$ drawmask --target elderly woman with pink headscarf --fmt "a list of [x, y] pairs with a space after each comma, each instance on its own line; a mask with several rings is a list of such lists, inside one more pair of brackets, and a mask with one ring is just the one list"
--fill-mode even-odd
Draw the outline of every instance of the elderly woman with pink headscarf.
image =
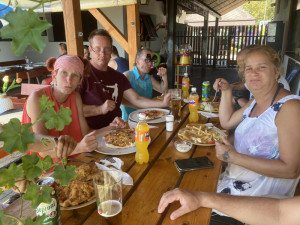
[[[35, 133], [44, 135], [48, 135], [59, 138], [57, 149], [57, 154], [59, 158], [70, 156], [78, 153], [94, 151], [98, 144], [95, 135], [99, 130], [90, 132], [90, 129], [83, 115], [82, 102], [80, 95], [75, 90], [82, 80], [84, 76], [88, 76], [89, 72], [89, 61], [78, 56], [72, 55], [64, 55], [57, 59], [53, 58], [48, 59], [46, 64], [49, 71], [52, 71], [53, 85], [37, 90], [30, 95], [24, 107], [22, 123], [31, 123], [36, 121], [41, 111], [39, 107], [39, 98], [45, 95], [55, 103], [53, 107], [55, 111], [59, 111], [60, 106], [69, 107], [72, 112], [72, 122], [61, 131], [57, 131], [56, 129], [47, 130], [45, 126], [45, 121], [41, 120], [32, 127]], [[100, 130], [102, 131], [107, 130], [113, 127], [118, 128], [123, 128], [127, 125], [119, 118], [115, 118], [113, 122], [107, 127]], [[55, 153], [53, 149], [49, 150], [50, 149], [45, 150], [43, 147], [38, 150], [40, 156], [44, 157], [49, 154], [52, 158], [55, 158]]]

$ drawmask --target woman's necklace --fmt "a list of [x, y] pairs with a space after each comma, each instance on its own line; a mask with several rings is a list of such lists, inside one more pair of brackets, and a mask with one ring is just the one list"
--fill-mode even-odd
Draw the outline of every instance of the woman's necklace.
[[[270, 106], [272, 106], [281, 88], [281, 84], [280, 86], [279, 84], [275, 94], [274, 95], [271, 103]], [[256, 106], [257, 104], [256, 102], [250, 112], [249, 116], [251, 116], [252, 112]]]

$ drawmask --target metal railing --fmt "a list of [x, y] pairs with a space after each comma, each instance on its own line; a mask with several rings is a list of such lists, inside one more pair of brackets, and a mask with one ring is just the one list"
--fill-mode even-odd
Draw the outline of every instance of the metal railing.
[[[214, 60], [216, 66], [230, 67], [236, 65], [236, 56], [239, 51], [245, 47], [253, 44], [260, 45], [266, 45], [266, 37], [267, 33], [266, 26], [262, 25], [260, 26], [254, 25], [252, 26], [219, 26], [217, 32], [215, 32], [215, 27], [208, 27], [207, 43], [206, 56], [206, 65], [210, 66], [214, 65]], [[192, 46], [193, 52], [193, 65], [198, 66], [202, 65], [201, 55], [202, 53], [202, 49], [203, 27], [197, 27], [187, 26], [185, 32], [177, 32], [176, 39], [176, 43], [179, 48], [182, 43], [188, 43]], [[215, 52], [215, 47], [217, 49]]]

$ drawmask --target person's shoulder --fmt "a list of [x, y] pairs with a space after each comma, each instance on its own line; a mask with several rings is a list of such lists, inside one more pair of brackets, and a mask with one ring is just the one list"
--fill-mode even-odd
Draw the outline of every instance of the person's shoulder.
[[46, 92], [44, 88], [40, 89], [39, 89], [32, 92], [28, 98], [28, 102], [34, 102], [39, 103], [39, 98], [43, 97], [42, 96], [46, 94]]

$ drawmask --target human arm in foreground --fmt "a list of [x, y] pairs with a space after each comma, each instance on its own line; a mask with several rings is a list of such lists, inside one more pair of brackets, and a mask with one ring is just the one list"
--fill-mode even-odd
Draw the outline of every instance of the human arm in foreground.
[[288, 224], [293, 225], [299, 224], [300, 220], [299, 206], [300, 202], [300, 196], [284, 199], [277, 199], [258, 197], [250, 197], [234, 196], [221, 194], [202, 192], [194, 192], [181, 189], [176, 189], [166, 192], [161, 199], [158, 208], [158, 212], [162, 213], [169, 204], [175, 201], [179, 201], [182, 206], [170, 214], [171, 221], [185, 214], [195, 210], [201, 207], [212, 208], [238, 220], [248, 224], [277, 225], [275, 224], [282, 225]]

